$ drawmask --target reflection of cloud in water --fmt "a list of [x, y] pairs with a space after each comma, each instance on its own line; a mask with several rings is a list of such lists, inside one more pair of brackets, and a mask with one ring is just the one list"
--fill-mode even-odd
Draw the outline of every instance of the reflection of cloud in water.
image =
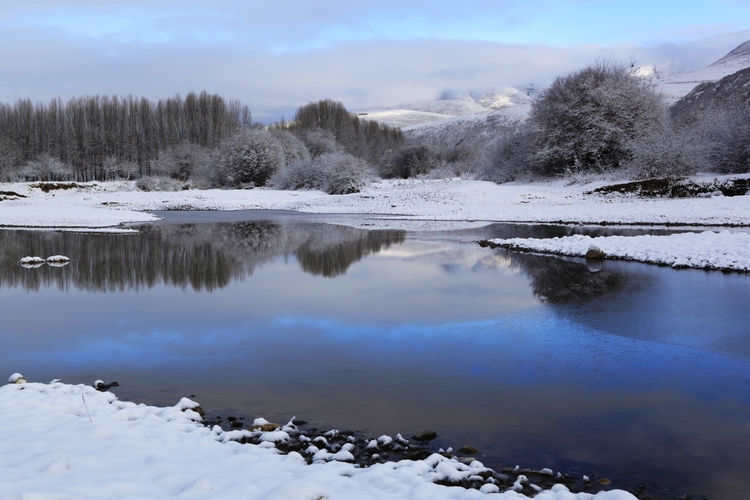
[[83, 290], [108, 291], [151, 288], [159, 284], [209, 291], [227, 286], [232, 280], [241, 280], [253, 274], [257, 267], [281, 256], [295, 256], [304, 272], [330, 277], [344, 274], [351, 265], [367, 255], [404, 240], [404, 233], [399, 231], [368, 231], [347, 227], [324, 224], [283, 224], [243, 222], [235, 223], [168, 225], [154, 227], [135, 235], [57, 233], [25, 231], [0, 232], [0, 245], [3, 261], [16, 262], [19, 255], [64, 253], [75, 258], [74, 264], [63, 269], [42, 268], [30, 270], [15, 266], [6, 266], [0, 269], [0, 287], [21, 287], [32, 290], [53, 286], [63, 289], [73, 287]]

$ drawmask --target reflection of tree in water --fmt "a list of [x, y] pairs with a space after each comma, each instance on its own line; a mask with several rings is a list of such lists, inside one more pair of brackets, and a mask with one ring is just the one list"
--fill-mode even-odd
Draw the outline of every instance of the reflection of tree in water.
[[378, 252], [394, 243], [402, 243], [404, 239], [404, 233], [400, 231], [365, 231], [354, 228], [340, 227], [336, 232], [327, 231], [311, 233], [304, 243], [300, 245], [294, 253], [302, 269], [306, 272], [327, 277], [334, 277], [344, 274], [352, 263], [358, 261], [367, 255]]
[[624, 284], [625, 280], [624, 275], [605, 270], [591, 272], [586, 265], [567, 261], [554, 257], [541, 256], [500, 250], [494, 250], [506, 253], [510, 259], [512, 265], [518, 267], [530, 278], [532, 291], [537, 298], [548, 302], [558, 304], [592, 299], [618, 288]]
[[[208, 291], [226, 286], [233, 280], [240, 280], [252, 274], [256, 267], [281, 256], [295, 256], [304, 272], [331, 277], [345, 273], [350, 265], [371, 253], [377, 252], [393, 243], [403, 242], [405, 233], [398, 231], [368, 231], [345, 227], [320, 224], [284, 224], [246, 222], [239, 223], [166, 225], [147, 228], [137, 235], [108, 234], [83, 234], [25, 231], [0, 231], [0, 287], [21, 287], [32, 290], [53, 286], [66, 290], [72, 287], [84, 290], [109, 291], [150, 288], [159, 284]], [[25, 269], [16, 264], [21, 257], [29, 255], [47, 256], [64, 254], [75, 260], [63, 268], [42, 267], [37, 269]]]

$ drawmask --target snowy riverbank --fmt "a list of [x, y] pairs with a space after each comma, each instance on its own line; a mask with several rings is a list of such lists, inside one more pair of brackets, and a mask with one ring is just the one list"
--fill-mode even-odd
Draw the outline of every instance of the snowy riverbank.
[[[48, 384], [29, 383], [0, 386], [0, 441], [4, 444], [0, 457], [0, 498], [69, 498], [84, 499], [161, 498], [284, 499], [292, 500], [335, 499], [473, 499], [495, 492], [491, 499], [524, 499], [528, 497], [507, 487], [500, 489], [493, 481], [479, 478], [484, 466], [477, 462], [468, 465], [436, 455], [421, 461], [400, 461], [360, 468], [348, 463], [334, 461], [307, 466], [299, 453], [279, 454], [272, 443], [279, 435], [259, 445], [243, 444], [230, 440], [248, 431], [223, 432], [217, 427], [210, 429], [200, 424], [200, 415], [191, 409], [197, 404], [185, 398], [173, 407], [161, 408], [119, 401], [112, 393], [96, 391], [93, 387], [57, 383]], [[584, 493], [572, 494], [564, 486], [558, 485], [535, 496], [536, 500], [635, 500], [633, 495], [621, 491], [604, 492], [594, 495]], [[485, 482], [480, 490], [441, 486], [434, 481], [475, 476]]]
[[731, 233], [727, 231], [715, 232], [705, 231], [700, 233], [685, 233], [662, 236], [645, 235], [628, 237], [622, 236], [593, 237], [582, 235], [576, 235], [559, 238], [535, 239], [523, 238], [497, 239], [489, 240], [490, 245], [515, 250], [583, 257], [593, 248], [603, 253], [605, 258], [628, 260], [671, 266], [677, 268], [693, 268], [741, 271], [750, 272], [750, 234], [742, 232]]
[[378, 218], [465, 221], [490, 221], [505, 222], [611, 224], [750, 225], [750, 196], [665, 199], [644, 199], [633, 196], [587, 194], [606, 183], [602, 181], [585, 184], [570, 184], [563, 181], [498, 185], [488, 182], [456, 179], [422, 180], [409, 179], [373, 182], [357, 194], [333, 196], [317, 191], [283, 191], [261, 188], [249, 190], [192, 190], [173, 192], [138, 192], [133, 182], [88, 183], [69, 189], [58, 189], [45, 192], [29, 183], [0, 184], [0, 227], [94, 228], [115, 226], [121, 223], [154, 221], [155, 217], [144, 212], [159, 210], [286, 210], [324, 214], [367, 214]]

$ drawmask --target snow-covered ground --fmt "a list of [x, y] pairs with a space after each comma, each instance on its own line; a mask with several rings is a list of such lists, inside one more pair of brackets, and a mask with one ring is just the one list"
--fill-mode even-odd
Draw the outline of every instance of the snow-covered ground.
[[[436, 455], [421, 461], [404, 461], [359, 468], [352, 464], [336, 461], [307, 465], [299, 453], [279, 454], [270, 439], [260, 445], [242, 444], [235, 441], [244, 431], [223, 432], [217, 427], [210, 429], [198, 423], [200, 415], [191, 409], [198, 404], [184, 398], [176, 406], [161, 408], [119, 401], [112, 393], [96, 391], [93, 387], [55, 382], [48, 384], [32, 383], [8, 384], [0, 387], [0, 441], [2, 448], [0, 455], [0, 499], [128, 499], [200, 498], [289, 500], [426, 499], [475, 499], [491, 493], [498, 499], [525, 499], [529, 497], [512, 490], [502, 491], [489, 479], [479, 490], [440, 486], [433, 481], [464, 478], [483, 472], [483, 465], [476, 461], [468, 465]], [[620, 491], [572, 494], [561, 484], [534, 496], [538, 500], [636, 500], [631, 494]]]
[[731, 233], [727, 231], [716, 232], [706, 231], [698, 233], [691, 232], [661, 236], [646, 235], [629, 237], [621, 236], [592, 237], [581, 235], [576, 235], [559, 238], [539, 239], [518, 238], [489, 240], [492, 244], [511, 249], [583, 257], [592, 249], [602, 252], [606, 258], [624, 259], [672, 266], [676, 268], [687, 267], [709, 269], [721, 269], [743, 271], [750, 271], [750, 234], [742, 232]]
[[[705, 226], [728, 225], [750, 225], [750, 196], [667, 199], [644, 199], [616, 194], [605, 196], [586, 193], [607, 183], [603, 181], [571, 185], [564, 181], [496, 185], [490, 182], [456, 179], [431, 180], [411, 179], [373, 182], [357, 194], [333, 196], [317, 191], [281, 191], [263, 188], [248, 190], [193, 190], [173, 192], [138, 192], [132, 182], [90, 183], [81, 188], [43, 192], [26, 184], [0, 184], [0, 191], [21, 193], [27, 197], [0, 201], [0, 227], [95, 228], [113, 227], [126, 222], [146, 222], [156, 220], [154, 216], [144, 212], [159, 210], [294, 210], [308, 213], [331, 214], [369, 214], [371, 223], [379, 219], [553, 223], [618, 224], [679, 224]], [[710, 181], [714, 176], [699, 176], [696, 181]]]

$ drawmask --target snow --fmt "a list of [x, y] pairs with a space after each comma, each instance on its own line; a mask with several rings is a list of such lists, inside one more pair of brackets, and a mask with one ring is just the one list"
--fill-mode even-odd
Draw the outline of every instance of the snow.
[[[299, 453], [280, 454], [269, 441], [261, 445], [241, 444], [233, 440], [249, 430], [224, 432], [218, 426], [210, 430], [199, 423], [200, 416], [190, 409], [198, 404], [185, 397], [174, 407], [156, 407], [119, 401], [112, 393], [96, 391], [93, 387], [55, 382], [50, 384], [31, 383], [11, 384], [0, 387], [0, 441], [4, 445], [0, 457], [0, 498], [153, 499], [173, 498], [272, 499], [286, 500], [327, 499], [476, 499], [500, 490], [490, 482], [484, 485], [482, 491], [442, 486], [433, 483], [442, 478], [467, 478], [485, 469], [477, 461], [470, 466], [435, 454], [422, 461], [400, 461], [360, 468], [337, 460], [307, 466]], [[533, 497], [539, 500], [635, 500], [631, 494], [616, 490], [595, 495], [584, 493], [572, 494], [561, 484]], [[494, 495], [498, 499], [524, 499], [529, 498], [512, 490]], [[350, 452], [343, 449], [337, 453], [339, 459], [349, 459]]]
[[646, 235], [638, 236], [617, 236], [595, 237], [580, 235], [566, 236], [561, 238], [539, 239], [518, 238], [489, 240], [495, 244], [510, 249], [583, 257], [592, 247], [602, 251], [606, 258], [622, 259], [671, 266], [677, 268], [693, 268], [750, 271], [750, 233], [722, 231], [721, 232], [705, 231], [698, 233], [691, 232], [661, 236]]
[[[281, 191], [263, 188], [248, 190], [194, 190], [174, 192], [139, 192], [128, 182], [106, 184], [98, 187], [43, 193], [37, 189], [28, 189], [28, 198], [3, 201], [0, 207], [0, 227], [49, 227], [79, 230], [83, 228], [112, 228], [124, 223], [156, 221], [158, 217], [144, 212], [159, 210], [289, 210], [322, 214], [364, 214], [372, 216], [361, 227], [385, 227], [395, 220], [412, 222], [411, 228], [417, 228], [413, 221], [420, 221], [428, 227], [435, 221], [456, 221], [455, 227], [477, 225], [475, 221], [519, 222], [539, 223], [622, 224], [750, 225], [750, 200], [749, 196], [669, 199], [647, 199], [618, 195], [601, 196], [586, 193], [609, 182], [601, 181], [573, 184], [567, 180], [497, 185], [491, 182], [457, 179], [423, 179], [374, 181], [357, 194], [334, 196], [317, 191]], [[0, 190], [27, 190], [25, 184], [0, 184]], [[750, 177], [745, 174], [733, 176], [698, 176], [693, 179], [702, 182], [715, 178]]]
[[368, 110], [361, 114], [359, 118], [374, 120], [382, 124], [401, 128], [405, 131], [418, 129], [424, 127], [443, 127], [455, 122], [483, 120], [492, 114], [497, 114], [523, 120], [528, 114], [534, 99], [515, 87], [505, 86], [496, 90], [480, 91], [446, 91], [438, 99], [398, 105], [393, 107], [384, 109]]

